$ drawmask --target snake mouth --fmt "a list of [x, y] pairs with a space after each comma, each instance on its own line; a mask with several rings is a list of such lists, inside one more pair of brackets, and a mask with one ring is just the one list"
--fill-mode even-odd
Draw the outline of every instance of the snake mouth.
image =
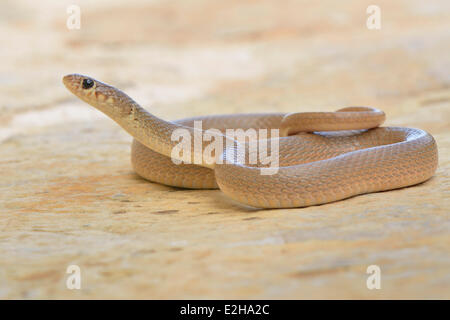
[[88, 79], [94, 82], [91, 78], [78, 74], [70, 74], [63, 77], [63, 83], [66, 87], [68, 89], [73, 93], [75, 94], [82, 88], [82, 84], [83, 80]]
[[63, 83], [67, 89], [80, 99], [103, 112], [117, 122], [117, 117], [121, 117], [130, 115], [132, 111], [132, 107], [135, 103], [131, 98], [121, 91], [107, 84], [94, 79], [90, 77], [79, 74], [70, 74], [63, 77]]
[[106, 85], [92, 78], [83, 75], [77, 74], [70, 74], [63, 77], [63, 83], [68, 90], [81, 99], [87, 102], [93, 98], [98, 98], [98, 93], [102, 93], [100, 92], [105, 91], [101, 88], [106, 86]]
[[[109, 99], [107, 98], [113, 98], [115, 95], [114, 90], [111, 90], [111, 86], [104, 83], [98, 81], [90, 77], [78, 74], [70, 74], [63, 77], [63, 83], [67, 89], [79, 98], [84, 101], [94, 106], [94, 107], [98, 107], [98, 103], [105, 104], [103, 103]], [[111, 99], [108, 101], [113, 102], [113, 100]]]

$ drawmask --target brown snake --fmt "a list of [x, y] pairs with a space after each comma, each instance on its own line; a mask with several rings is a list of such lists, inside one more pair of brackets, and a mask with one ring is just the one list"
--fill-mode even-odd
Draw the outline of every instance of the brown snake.
[[[273, 208], [301, 207], [326, 203], [361, 194], [405, 187], [426, 181], [434, 174], [438, 163], [438, 153], [434, 138], [424, 130], [399, 127], [379, 127], [385, 119], [385, 114], [379, 110], [367, 107], [351, 107], [332, 112], [249, 114], [207, 116], [180, 120], [173, 122], [165, 121], [149, 113], [123, 92], [109, 85], [82, 75], [72, 74], [64, 77], [63, 82], [70, 91], [82, 100], [97, 108], [115, 121], [134, 137], [131, 159], [134, 170], [148, 180], [172, 186], [188, 188], [219, 188], [227, 195], [238, 202], [256, 207]], [[231, 151], [238, 153], [239, 142], [222, 134], [222, 139], [232, 146], [223, 149], [217, 154], [213, 153], [199, 164], [175, 164], [172, 160], [174, 156], [172, 150], [179, 143], [170, 139], [175, 129], [185, 129], [193, 135], [200, 130], [193, 128], [195, 120], [202, 120], [203, 130], [214, 128], [223, 132], [227, 129], [279, 129], [280, 137], [277, 141], [279, 146], [279, 165], [275, 174], [262, 175], [260, 166], [236, 160]], [[206, 145], [203, 141], [200, 150], [192, 147], [191, 159], [200, 154], [204, 157]], [[247, 143], [243, 150], [249, 155]], [[176, 160], [187, 160], [181, 156]]]

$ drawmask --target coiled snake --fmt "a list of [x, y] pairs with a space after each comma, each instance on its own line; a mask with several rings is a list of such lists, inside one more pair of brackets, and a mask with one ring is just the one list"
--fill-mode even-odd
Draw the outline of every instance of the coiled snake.
[[[437, 168], [438, 158], [437, 148], [434, 138], [424, 130], [399, 127], [379, 127], [385, 119], [385, 114], [379, 110], [367, 107], [350, 107], [331, 112], [247, 114], [207, 116], [180, 120], [172, 122], [162, 120], [146, 111], [122, 91], [104, 83], [83, 75], [72, 74], [64, 77], [63, 82], [68, 89], [79, 98], [105, 113], [134, 137], [131, 159], [134, 170], [141, 176], [152, 181], [172, 186], [188, 188], [219, 188], [227, 195], [237, 201], [254, 207], [273, 208], [301, 207], [326, 203], [361, 194], [399, 188], [417, 184], [430, 178]], [[201, 152], [202, 162], [195, 164], [175, 164], [173, 149], [179, 143], [172, 140], [172, 133], [178, 129], [186, 130], [192, 134], [199, 133], [194, 127], [195, 121], [202, 121], [202, 131], [213, 127], [223, 133], [227, 129], [279, 129], [278, 149], [279, 161], [276, 174], [262, 174], [259, 165], [237, 160], [238, 150], [249, 154], [248, 143], [241, 149], [243, 143], [222, 135], [223, 140], [231, 143], [222, 150], [205, 156], [206, 143], [202, 142], [200, 149], [192, 146], [191, 159], [196, 158]], [[177, 160], [187, 160], [180, 155]]]

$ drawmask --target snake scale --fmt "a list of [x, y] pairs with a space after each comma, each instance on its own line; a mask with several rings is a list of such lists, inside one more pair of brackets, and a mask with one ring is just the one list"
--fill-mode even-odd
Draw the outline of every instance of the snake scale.
[[[172, 122], [161, 119], [148, 112], [127, 95], [118, 89], [87, 76], [72, 74], [64, 77], [63, 82], [68, 89], [78, 97], [107, 115], [134, 137], [131, 156], [133, 168], [140, 176], [151, 181], [178, 187], [200, 189], [220, 188], [227, 196], [245, 205], [264, 208], [282, 208], [311, 206], [336, 201], [360, 194], [394, 189], [414, 185], [427, 180], [434, 174], [438, 163], [438, 151], [434, 138], [424, 130], [401, 127], [379, 127], [385, 121], [385, 114], [378, 109], [367, 107], [347, 107], [334, 112], [318, 112], [216, 115], [184, 119]], [[250, 156], [249, 141], [240, 142], [223, 134], [224, 148], [199, 162], [175, 164], [173, 150], [179, 142], [172, 140], [173, 131], [179, 129], [186, 130], [192, 134], [199, 133], [195, 126], [195, 121], [202, 121], [202, 131], [213, 128], [225, 133], [225, 129], [279, 129], [278, 150], [279, 159], [276, 173], [269, 175], [261, 174], [261, 163], [252, 164], [245, 160], [240, 162], [236, 155], [243, 152]], [[200, 149], [192, 147], [191, 159], [199, 155], [205, 156], [206, 143], [202, 142]], [[187, 160], [180, 155], [178, 161]]]

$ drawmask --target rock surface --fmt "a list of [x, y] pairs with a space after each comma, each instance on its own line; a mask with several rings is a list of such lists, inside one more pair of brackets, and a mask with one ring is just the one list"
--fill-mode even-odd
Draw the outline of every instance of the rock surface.
[[[81, 1], [81, 30], [66, 29], [68, 1], [9, 1], [0, 3], [0, 111], [0, 298], [269, 298], [450, 298], [449, 206], [450, 174], [450, 3], [446, 1], [376, 1], [381, 9], [381, 30], [368, 30], [366, 25], [368, 1], [282, 2], [272, 1], [154, 1], [146, 5], [136, 1]], [[62, 75], [75, 72], [90, 75], [123, 89], [152, 112], [166, 119], [218, 113], [333, 110], [346, 105], [374, 105], [386, 111], [389, 126], [420, 127], [435, 136], [439, 147], [440, 165], [434, 177], [425, 183], [405, 189], [365, 195], [325, 205], [287, 210], [254, 210], [233, 203], [218, 190], [201, 191], [176, 189], [142, 180], [132, 170], [129, 159], [131, 138], [109, 119], [70, 94], [61, 83]], [[79, 265], [82, 277], [82, 290], [69, 290], [66, 286], [68, 265]], [[377, 264], [381, 270], [381, 290], [368, 290], [366, 268]]]

